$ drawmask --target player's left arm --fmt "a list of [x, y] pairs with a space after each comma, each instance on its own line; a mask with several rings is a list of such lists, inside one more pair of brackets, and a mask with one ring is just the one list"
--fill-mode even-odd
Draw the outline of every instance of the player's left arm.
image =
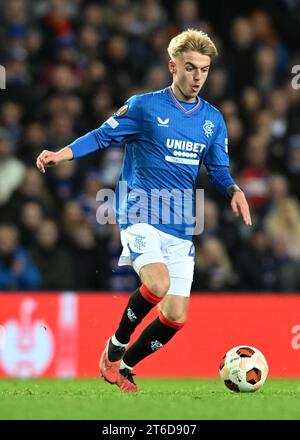
[[231, 206], [233, 213], [237, 216], [241, 215], [245, 224], [251, 226], [252, 224], [251, 216], [249, 206], [247, 200], [243, 191], [235, 184], [232, 185], [231, 185], [227, 188], [227, 192], [231, 200]]
[[209, 177], [212, 183], [218, 190], [231, 199], [231, 206], [233, 213], [237, 216], [241, 215], [243, 220], [246, 225], [250, 225], [252, 224], [249, 206], [244, 193], [238, 186], [232, 178], [230, 174], [229, 165], [228, 144], [227, 129], [223, 117], [220, 115], [218, 127], [211, 144], [204, 158], [204, 164], [207, 169]]

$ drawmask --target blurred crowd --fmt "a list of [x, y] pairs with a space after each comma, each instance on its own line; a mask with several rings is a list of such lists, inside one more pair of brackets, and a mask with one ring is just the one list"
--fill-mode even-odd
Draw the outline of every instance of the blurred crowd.
[[0, 92], [0, 290], [94, 290], [131, 291], [138, 285], [137, 275], [129, 268], [118, 268], [117, 263], [121, 248], [118, 227], [114, 225], [100, 226], [96, 220], [97, 203], [96, 194], [101, 187], [114, 188], [122, 160], [123, 146], [115, 143], [110, 148], [48, 170], [44, 176], [35, 167], [36, 158], [43, 148], [57, 150], [88, 131], [97, 127], [121, 106], [130, 95], [166, 87], [171, 81], [167, 68], [168, 58], [166, 48], [171, 37], [191, 26], [209, 33], [219, 51], [201, 96], [221, 110], [227, 122], [232, 175], [245, 192], [250, 204], [253, 221], [253, 228], [243, 226], [242, 221], [233, 217], [228, 201], [210, 185], [204, 168], [199, 177], [198, 186], [205, 189], [205, 232], [196, 238], [196, 264], [193, 291], [278, 291], [291, 292], [300, 291], [300, 87], [291, 73], [293, 65], [300, 65], [300, 5], [298, 0], [251, 1], [239, 6], [214, 0], [142, 1], [118, 0], [96, 1], [70, 0], [1, 0], [0, 45], [1, 63], [6, 69], [6, 89]]

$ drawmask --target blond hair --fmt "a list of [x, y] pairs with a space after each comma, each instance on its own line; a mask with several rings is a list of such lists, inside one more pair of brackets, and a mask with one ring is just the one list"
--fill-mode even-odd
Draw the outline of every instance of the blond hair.
[[207, 34], [200, 30], [192, 29], [188, 29], [183, 32], [172, 38], [170, 42], [167, 50], [171, 59], [177, 58], [179, 56], [184, 52], [191, 51], [195, 51], [208, 56], [212, 58], [218, 55], [217, 49], [214, 44], [210, 38]]

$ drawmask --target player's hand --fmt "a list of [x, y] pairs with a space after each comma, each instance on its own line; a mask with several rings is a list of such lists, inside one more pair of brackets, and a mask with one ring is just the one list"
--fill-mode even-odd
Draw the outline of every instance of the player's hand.
[[233, 213], [237, 216], [241, 215], [245, 224], [248, 225], [252, 225], [251, 217], [249, 208], [248, 203], [244, 194], [242, 191], [235, 191], [233, 195], [231, 201], [231, 206]]
[[45, 173], [45, 168], [53, 166], [57, 164], [61, 161], [57, 153], [51, 151], [45, 150], [44, 149], [37, 158], [36, 163], [37, 168], [43, 173]]

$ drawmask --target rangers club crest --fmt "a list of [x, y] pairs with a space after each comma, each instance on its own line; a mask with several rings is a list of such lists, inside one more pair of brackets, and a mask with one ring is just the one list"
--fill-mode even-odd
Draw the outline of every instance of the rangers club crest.
[[212, 136], [214, 132], [213, 130], [214, 124], [209, 120], [205, 120], [205, 122], [203, 126], [204, 134], [205, 132], [206, 137]]
[[156, 340], [155, 341], [151, 341], [151, 350], [154, 351], [155, 351], [161, 348], [163, 345], [160, 341]]
[[134, 245], [138, 251], [142, 249], [142, 247], [145, 247], [146, 246], [145, 237], [140, 235], [139, 235], [137, 236], [136, 236], [135, 240]]

